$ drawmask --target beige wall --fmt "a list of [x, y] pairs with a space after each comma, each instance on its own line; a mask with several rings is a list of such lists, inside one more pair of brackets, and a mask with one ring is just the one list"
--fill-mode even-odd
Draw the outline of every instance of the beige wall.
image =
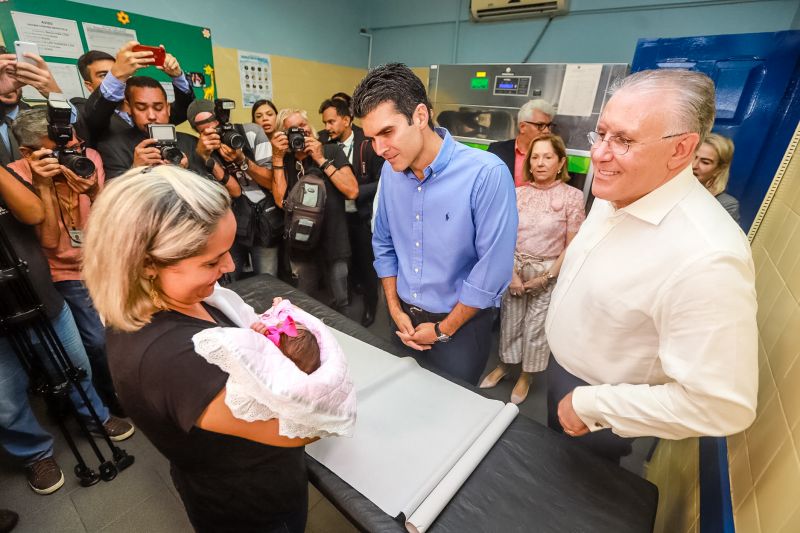
[[[757, 418], [748, 430], [728, 438], [728, 454], [733, 508], [736, 531], [742, 533], [800, 533], [800, 151], [796, 151], [800, 140], [799, 126], [750, 234], [756, 273], [756, 287], [758, 299], [759, 355], [759, 388]], [[647, 469], [647, 477], [659, 487], [660, 496], [656, 532], [699, 532], [697, 442], [695, 438], [684, 441], [662, 441]]]
[[699, 533], [699, 472], [698, 439], [693, 438], [676, 441], [661, 440], [651, 461], [646, 466], [646, 478], [658, 486], [659, 492], [659, 502], [654, 531], [658, 533]]
[[759, 386], [758, 411], [755, 423], [745, 433], [728, 438], [731, 486], [736, 529], [740, 532], [793, 533], [800, 531], [800, 153], [796, 151], [800, 135], [800, 125], [772, 185], [773, 197], [767, 196], [768, 207], [760, 224], [758, 217], [751, 232], [752, 246], [757, 275], [759, 341]]
[[[279, 109], [287, 107], [306, 109], [313, 125], [318, 129], [322, 126], [321, 118], [317, 111], [321, 102], [336, 92], [344, 92], [351, 94], [356, 85], [366, 75], [366, 69], [362, 69], [316, 62], [275, 55], [271, 55], [273, 86], [273, 101]], [[216, 75], [216, 95], [233, 99], [238, 103], [232, 115], [233, 122], [251, 122], [250, 109], [242, 108], [242, 95], [239, 80], [237, 49], [214, 46], [213, 52]]]

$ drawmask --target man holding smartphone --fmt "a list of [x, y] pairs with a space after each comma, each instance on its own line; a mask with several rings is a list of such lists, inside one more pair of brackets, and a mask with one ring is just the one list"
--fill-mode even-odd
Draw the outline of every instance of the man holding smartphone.
[[167, 123], [178, 125], [186, 120], [186, 112], [189, 105], [195, 98], [194, 92], [179, 63], [173, 55], [163, 52], [163, 64], [157, 66], [156, 58], [152, 47], [144, 47], [133, 40], [121, 47], [112, 63], [106, 56], [90, 51], [79, 58], [78, 63], [81, 75], [93, 90], [80, 112], [79, 129], [91, 147], [97, 144], [104, 138], [135, 127], [131, 111], [126, 102], [126, 83], [140, 68], [154, 66], [171, 77], [176, 101], [170, 107]]

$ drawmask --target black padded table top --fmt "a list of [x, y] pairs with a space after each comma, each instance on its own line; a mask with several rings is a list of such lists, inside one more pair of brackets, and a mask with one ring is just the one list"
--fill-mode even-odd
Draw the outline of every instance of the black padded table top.
[[[657, 488], [649, 482], [584, 450], [570, 438], [556, 433], [522, 415], [518, 416], [428, 530], [432, 533], [495, 532], [590, 532], [594, 533], [651, 532], [653, 527], [658, 499]], [[378, 337], [356, 323], [272, 276], [261, 275], [229, 285], [259, 313], [268, 308], [276, 295], [286, 298], [334, 328], [397, 356], [397, 348], [386, 340]], [[307, 455], [310, 481], [359, 529], [370, 532], [405, 532], [404, 524], [384, 512], [317, 461]], [[480, 394], [480, 389], [467, 386]]]

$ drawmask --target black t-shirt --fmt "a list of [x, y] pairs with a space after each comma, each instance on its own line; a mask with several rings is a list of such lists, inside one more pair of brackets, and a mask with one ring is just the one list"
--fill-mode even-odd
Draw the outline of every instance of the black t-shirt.
[[[329, 178], [325, 175], [326, 195], [326, 202], [320, 244], [324, 260], [330, 262], [349, 258], [351, 254], [345, 206], [345, 197], [335, 186]], [[347, 157], [341, 148], [335, 144], [324, 144], [323, 149], [323, 155], [332, 161], [334, 166], [338, 169], [350, 165]], [[296, 165], [297, 161], [292, 153], [287, 153], [284, 157], [284, 170], [287, 181], [287, 194], [297, 182], [299, 173]], [[291, 250], [291, 258], [300, 261], [319, 261], [319, 250], [313, 250], [308, 252]], [[305, 168], [318, 165], [308, 156], [301, 162]]]
[[[29, 278], [39, 302], [31, 302], [31, 304], [42, 303], [48, 318], [52, 320], [61, 312], [64, 304], [63, 298], [53, 285], [49, 266], [33, 227], [22, 223], [16, 219], [8, 209], [4, 199], [0, 195], [0, 226], [9, 240], [14, 253], [20, 259], [27, 262]], [[33, 192], [32, 187], [16, 174], [13, 170], [6, 168], [8, 172]], [[9, 291], [9, 285], [4, 285], [2, 291]]]
[[205, 306], [217, 324], [169, 311], [156, 313], [149, 324], [134, 333], [107, 330], [107, 347], [109, 366], [120, 401], [133, 421], [171, 463], [173, 478], [195, 529], [212, 531], [259, 531], [270, 525], [277, 515], [303, 510], [307, 504], [307, 475], [303, 448], [284, 448], [265, 445], [244, 439], [202, 430], [194, 425], [207, 406], [226, 384], [229, 375], [194, 352], [192, 336], [205, 328], [233, 325], [221, 312], [211, 306]]

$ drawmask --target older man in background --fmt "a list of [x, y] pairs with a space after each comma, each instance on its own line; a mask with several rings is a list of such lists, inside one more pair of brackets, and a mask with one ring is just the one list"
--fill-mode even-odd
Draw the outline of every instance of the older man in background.
[[506, 164], [514, 178], [515, 186], [524, 185], [523, 166], [527, 151], [533, 139], [541, 133], [551, 133], [555, 114], [555, 110], [552, 104], [542, 99], [535, 99], [527, 102], [521, 107], [518, 113], [518, 134], [514, 139], [496, 142], [489, 145], [488, 151], [495, 154]]

